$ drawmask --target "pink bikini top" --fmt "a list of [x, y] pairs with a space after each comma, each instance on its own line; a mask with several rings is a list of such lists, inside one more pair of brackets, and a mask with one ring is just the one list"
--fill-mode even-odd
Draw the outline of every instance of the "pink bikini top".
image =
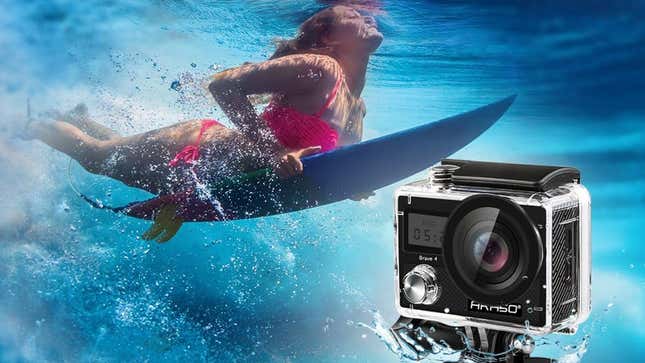
[[336, 82], [334, 87], [322, 108], [317, 112], [313, 114], [305, 114], [293, 108], [281, 105], [273, 99], [261, 115], [278, 140], [285, 147], [291, 149], [299, 149], [314, 146], [321, 146], [321, 152], [332, 150], [337, 146], [339, 136], [337, 131], [330, 126], [331, 125], [320, 117], [330, 106], [334, 102], [343, 80], [342, 74]]

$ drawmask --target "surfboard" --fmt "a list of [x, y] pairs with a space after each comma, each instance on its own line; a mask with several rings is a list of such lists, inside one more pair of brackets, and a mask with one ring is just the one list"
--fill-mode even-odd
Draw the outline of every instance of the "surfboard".
[[[210, 198], [206, 198], [194, 192], [160, 196], [146, 201], [131, 203], [117, 211], [136, 218], [152, 219], [157, 211], [166, 204], [178, 205], [177, 215], [185, 221], [215, 221], [254, 218], [290, 212], [337, 202], [359, 194], [374, 191], [418, 173], [466, 146], [494, 124], [508, 109], [515, 99], [514, 95], [474, 110], [398, 132], [311, 156], [302, 159], [304, 170], [301, 175], [284, 180], [279, 178], [269, 169], [263, 169], [231, 178], [208, 183]], [[222, 207], [218, 212], [213, 203]]]

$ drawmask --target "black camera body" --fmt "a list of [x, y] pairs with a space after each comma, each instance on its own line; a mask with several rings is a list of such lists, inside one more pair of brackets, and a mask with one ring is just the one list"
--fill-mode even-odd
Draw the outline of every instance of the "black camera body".
[[591, 205], [589, 193], [580, 183], [580, 173], [575, 168], [456, 160], [442, 160], [441, 165], [433, 166], [430, 179], [418, 181], [398, 188], [395, 194], [395, 274], [397, 311], [404, 317], [434, 321], [455, 326], [469, 326], [537, 335], [559, 332], [572, 333], [589, 315], [591, 308], [590, 296], [591, 276], [590, 216]]

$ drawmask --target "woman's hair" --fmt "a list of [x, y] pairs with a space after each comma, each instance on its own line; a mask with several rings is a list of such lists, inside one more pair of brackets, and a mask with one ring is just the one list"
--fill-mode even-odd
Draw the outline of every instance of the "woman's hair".
[[310, 53], [324, 54], [329, 55], [333, 50], [323, 43], [323, 38], [329, 35], [332, 27], [336, 21], [336, 15], [331, 8], [325, 8], [312, 16], [302, 23], [295, 38], [291, 39], [279, 39], [275, 41], [276, 45], [276, 50], [270, 59], [273, 59], [293, 54]]

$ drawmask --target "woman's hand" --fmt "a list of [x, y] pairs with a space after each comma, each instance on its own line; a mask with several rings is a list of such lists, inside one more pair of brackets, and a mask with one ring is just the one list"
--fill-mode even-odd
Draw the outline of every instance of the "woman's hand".
[[277, 165], [274, 171], [279, 177], [284, 179], [289, 178], [302, 173], [303, 171], [303, 165], [300, 159], [307, 156], [318, 153], [321, 149], [321, 146], [313, 146], [289, 152], [281, 156], [278, 161]]

